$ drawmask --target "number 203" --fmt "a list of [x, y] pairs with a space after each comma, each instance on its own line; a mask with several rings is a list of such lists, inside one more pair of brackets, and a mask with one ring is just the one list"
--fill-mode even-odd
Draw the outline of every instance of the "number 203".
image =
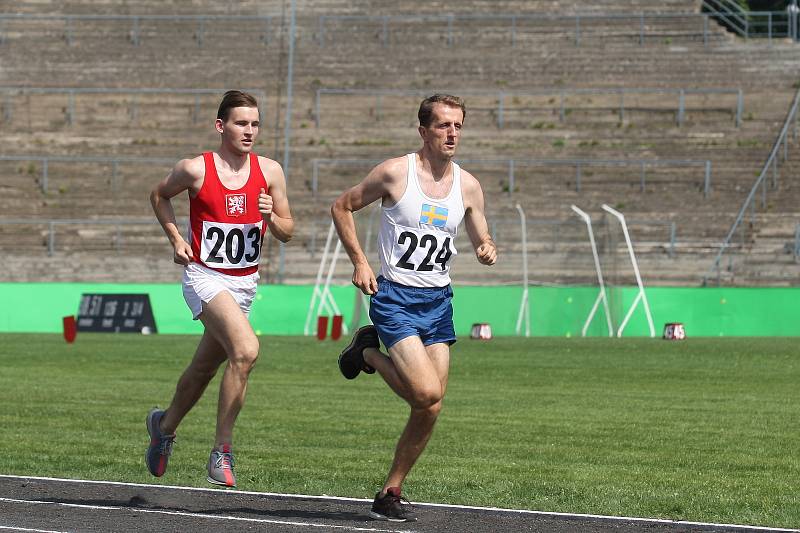
[[[219, 227], [209, 227], [206, 233], [206, 238], [215, 241], [207, 257], [204, 261], [207, 263], [225, 263], [226, 259], [228, 264], [236, 265], [240, 263], [243, 256], [247, 262], [252, 262], [258, 260], [260, 253], [260, 244], [261, 235], [259, 229], [256, 227], [251, 228], [246, 235], [250, 241], [246, 251], [245, 242], [245, 236], [242, 230], [238, 228], [231, 229], [227, 234]], [[220, 254], [223, 243], [225, 246], [224, 250], [225, 258]]]

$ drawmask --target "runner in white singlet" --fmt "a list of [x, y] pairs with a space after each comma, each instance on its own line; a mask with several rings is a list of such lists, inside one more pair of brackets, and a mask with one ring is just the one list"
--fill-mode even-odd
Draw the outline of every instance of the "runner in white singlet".
[[[465, 108], [460, 98], [448, 95], [433, 95], [422, 102], [418, 114], [420, 124], [418, 130], [424, 145], [417, 152], [385, 161], [373, 169], [362, 182], [343, 193], [332, 206], [331, 213], [340, 238], [354, 266], [353, 283], [366, 294], [371, 295], [370, 316], [374, 325], [361, 328], [339, 358], [339, 367], [345, 378], [354, 379], [362, 370], [368, 373], [378, 372], [392, 390], [409, 404], [411, 414], [395, 450], [394, 460], [384, 484], [375, 497], [370, 514], [374, 519], [400, 521], [417, 519], [400, 500], [402, 483], [427, 444], [440, 411], [447, 384], [450, 346], [456, 339], [452, 319], [450, 265], [457, 252], [454, 245], [457, 229], [462, 219], [479, 263], [493, 266], [497, 256], [496, 246], [490, 237], [485, 217], [483, 192], [477, 179], [453, 162], [465, 115]], [[381, 270], [377, 278], [372, 270], [357, 237], [353, 213], [378, 200], [382, 202], [381, 224], [378, 241]], [[389, 355], [379, 352], [380, 338]]]

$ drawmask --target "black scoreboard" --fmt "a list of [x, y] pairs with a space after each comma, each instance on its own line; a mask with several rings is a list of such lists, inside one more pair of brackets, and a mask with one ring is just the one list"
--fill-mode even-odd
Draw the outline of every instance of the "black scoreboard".
[[82, 294], [77, 320], [77, 330], [89, 332], [126, 332], [147, 334], [158, 332], [153, 315], [148, 294]]

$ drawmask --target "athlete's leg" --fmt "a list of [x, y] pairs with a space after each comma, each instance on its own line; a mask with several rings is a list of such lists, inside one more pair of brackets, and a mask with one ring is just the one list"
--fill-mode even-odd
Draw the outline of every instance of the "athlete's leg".
[[202, 337], [191, 362], [178, 380], [175, 393], [171, 402], [160, 422], [160, 429], [165, 434], [174, 434], [181, 421], [201, 397], [208, 384], [215, 375], [219, 367], [226, 359], [226, 354], [224, 349], [207, 330]]
[[232, 443], [234, 423], [244, 403], [248, 377], [258, 357], [259, 342], [246, 316], [239, 305], [227, 291], [222, 291], [209, 302], [204, 304], [200, 318], [206, 329], [206, 333], [211, 335], [222, 348], [227, 357], [227, 362], [220, 386], [215, 443], [215, 447]]
[[397, 444], [392, 465], [381, 493], [390, 487], [400, 487], [413, 466], [427, 445], [442, 406], [442, 401], [446, 390], [449, 368], [449, 345], [445, 343], [438, 343], [425, 347], [419, 337], [413, 336], [401, 340], [389, 349], [391, 359], [382, 356], [385, 362], [376, 361], [378, 370], [390, 386], [408, 402], [411, 408], [410, 416]]
[[[409, 391], [405, 380], [399, 374], [394, 362], [394, 357], [388, 357], [378, 349], [369, 347], [363, 350], [364, 361], [369, 365], [377, 370], [389, 387], [399, 396], [404, 399], [407, 403], [412, 404], [415, 400], [413, 394]], [[424, 347], [431, 357], [441, 349], [437, 343], [426, 347]], [[436, 368], [440, 376], [444, 375], [444, 381], [446, 384], [447, 372], [447, 366], [443, 369]], [[449, 345], [445, 344], [443, 346], [449, 355]], [[419, 338], [417, 337], [408, 337], [411, 338]]]
[[386, 383], [394, 392], [408, 403], [412, 402], [409, 392], [405, 383], [401, 378], [391, 358], [382, 353], [379, 349], [368, 347], [363, 350], [364, 361], [381, 375]]

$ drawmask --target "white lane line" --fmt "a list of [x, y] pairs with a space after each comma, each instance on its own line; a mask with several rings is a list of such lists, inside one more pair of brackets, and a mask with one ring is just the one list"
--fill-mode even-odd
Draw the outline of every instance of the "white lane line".
[[11, 526], [6, 526], [0, 525], [0, 530], [6, 530], [22, 532], [41, 533], [70, 533], [64, 531], [46, 530], [26, 528]]
[[[166, 484], [149, 484], [109, 481], [45, 477], [9, 475], [0, 474], [0, 478], [23, 480], [48, 481], [95, 485], [109, 485], [140, 488], [167, 489], [182, 491], [214, 493], [220, 495], [225, 495], [229, 494], [238, 495], [271, 496], [285, 498], [307, 499], [373, 503], [373, 499], [331, 496], [325, 495], [309, 495], [282, 493], [262, 492], [215, 488], [175, 486]], [[444, 505], [446, 504], [418, 504], [421, 505]], [[416, 501], [413, 505], [418, 505]]]
[[52, 505], [63, 507], [96, 510], [115, 510], [186, 517], [254, 523], [260, 523], [319, 528], [337, 529], [349, 531], [362, 531], [380, 533], [415, 533], [412, 531], [390, 530], [362, 527], [294, 521], [238, 517], [226, 515], [216, 515], [197, 513], [136, 508], [132, 507], [106, 506], [68, 503], [63, 502], [4, 498], [0, 497], [0, 502], [4, 502], [39, 505]]
[[539, 511], [509, 509], [489, 507], [477, 507], [449, 504], [425, 503], [418, 504], [415, 501], [413, 505], [422, 505], [430, 507], [438, 507], [455, 509], [476, 510], [539, 515], [556, 517], [600, 519], [614, 521], [628, 521], [665, 524], [737, 529], [753, 531], [775, 532], [800, 533], [800, 529], [793, 529], [746, 525], [727, 524], [721, 523], [687, 521], [663, 519], [634, 517], [614, 516], [574, 513], [545, 512]]
[[[793, 533], [800, 533], [800, 529], [781, 528], [747, 525], [702, 522], [649, 518], [601, 515], [576, 513], [565, 513], [530, 510], [434, 503], [414, 502], [413, 506], [424, 507], [433, 507], [479, 511], [487, 511], [525, 515], [576, 518], [585, 518], [614, 521], [627, 521], [647, 523], [659, 523], [677, 525], [698, 526], [737, 529], [770, 532]], [[289, 498], [351, 502], [372, 502], [372, 499], [367, 499], [321, 495], [308, 495], [234, 490], [224, 490], [211, 488], [132, 483], [109, 481], [10, 475], [0, 474], [0, 478], [28, 480], [51, 481], [84, 484], [108, 485], [158, 489], [168, 489], [182, 491], [195, 491], [222, 494], [231, 494], [275, 497], [289, 499]]]

